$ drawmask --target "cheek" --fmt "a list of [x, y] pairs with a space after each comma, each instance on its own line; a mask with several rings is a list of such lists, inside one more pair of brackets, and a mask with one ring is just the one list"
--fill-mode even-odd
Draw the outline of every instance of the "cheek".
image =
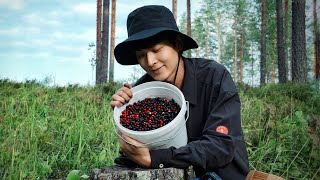
[[145, 66], [146, 68], [146, 64], [141, 60], [138, 60], [138, 62], [140, 66], [141, 67], [145, 70], [146, 70]]
[[150, 68], [148, 67], [149, 66], [142, 63], [139, 63], [140, 67], [146, 72], [149, 73], [150, 72]]

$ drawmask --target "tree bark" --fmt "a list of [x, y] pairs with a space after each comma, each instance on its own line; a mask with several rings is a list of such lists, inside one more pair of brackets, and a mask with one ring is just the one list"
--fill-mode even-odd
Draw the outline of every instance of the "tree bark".
[[[272, 58], [272, 77], [271, 75], [272, 79], [272, 82], [275, 83], [276, 81], [276, 58], [274, 58], [276, 57]], [[276, 45], [275, 43], [275, 47], [276, 49]]]
[[320, 56], [319, 58], [319, 52], [317, 52], [317, 34], [318, 36], [317, 27], [317, 13], [316, 9], [317, 7], [316, 0], [313, 0], [313, 10], [314, 26], [314, 79], [317, 80], [318, 80], [320, 75], [319, 70], [319, 62], [320, 64], [319, 60]]
[[172, 0], [172, 10], [175, 20], [177, 20], [177, 0]]
[[115, 40], [115, 31], [116, 17], [115, 19], [116, 13], [116, 0], [112, 0], [112, 4], [111, 19], [111, 34], [110, 51], [110, 60], [109, 77], [109, 82], [113, 82], [114, 80], [114, 56]]
[[265, 82], [266, 76], [266, 0], [262, 0], [262, 16], [261, 33], [261, 53], [260, 70], [260, 86], [261, 86], [265, 85], [266, 81]]
[[305, 5], [306, 1], [304, 0], [293, 0], [292, 3], [292, 60], [293, 80], [294, 82], [305, 83], [307, 80], [306, 56], [305, 31]]
[[90, 179], [95, 180], [111, 180], [115, 179], [120, 180], [152, 180], [156, 179], [158, 180], [179, 179], [183, 179], [187, 180], [195, 178], [195, 174], [192, 167], [191, 166], [185, 170], [183, 169], [170, 168], [156, 169], [151, 169], [133, 168], [135, 169], [113, 166], [112, 167], [108, 167], [101, 169], [93, 169], [91, 172]]
[[101, 73], [101, 27], [102, 9], [102, 0], [97, 0], [97, 13], [96, 36], [96, 84], [100, 84], [100, 79], [99, 77]]
[[235, 16], [234, 36], [234, 81], [237, 82], [237, 20]]
[[[191, 37], [191, 5], [190, 0], [187, 0], [187, 35]], [[190, 59], [191, 55], [191, 50], [189, 50], [188, 52], [188, 56]]]
[[276, 4], [277, 22], [277, 45], [278, 63], [278, 69], [279, 83], [283, 83], [287, 82], [287, 75], [285, 54], [284, 47], [283, 25], [283, 11], [282, 0], [276, 0]]
[[317, 74], [316, 78], [319, 82], [320, 78], [320, 32], [317, 32], [316, 38], [317, 36], [316, 45], [316, 76]]
[[206, 32], [205, 47], [205, 57], [208, 58], [209, 54], [209, 46], [208, 48], [209, 44], [209, 29], [208, 25], [209, 27], [208, 19], [206, 19]]
[[101, 73], [99, 77], [100, 81], [101, 84], [106, 83], [108, 80], [108, 53], [109, 35], [109, 7], [110, 1], [108, 0], [103, 0], [103, 22], [102, 40], [102, 50], [101, 69]]
[[220, 24], [221, 14], [219, 14], [218, 17], [218, 62], [221, 63], [221, 35]]
[[[285, 62], [287, 64], [285, 64], [287, 71], [287, 81], [288, 79], [291, 80], [292, 78], [291, 69], [291, 61], [289, 57], [290, 57], [289, 54], [290, 56], [289, 50], [290, 48], [288, 44], [289, 44], [289, 26], [288, 28], [289, 20], [289, 4], [288, 0], [285, 0], [284, 7], [285, 14], [284, 15], [284, 31], [285, 29], [284, 38], [284, 44], [285, 52], [284, 56]], [[288, 65], [289, 63], [290, 65]]]
[[254, 84], [253, 81], [254, 83], [254, 63], [256, 60], [254, 58], [253, 47], [253, 43], [251, 43], [251, 55], [252, 59], [251, 64], [251, 74], [252, 72], [251, 77], [251, 86], [255, 85]]
[[[275, 83], [276, 81], [276, 73], [277, 69], [276, 71], [277, 67], [276, 65], [277, 63], [277, 57], [276, 53], [271, 53], [271, 55], [270, 55], [272, 60], [271, 69], [272, 67], [270, 74], [270, 82]], [[273, 45], [274, 49], [277, 49], [277, 40], [275, 37], [273, 40]], [[278, 36], [275, 34], [278, 32], [274, 31], [274, 37]], [[267, 83], [269, 82], [269, 78], [267, 78]]]
[[242, 84], [243, 80], [243, 75], [244, 63], [244, 59], [245, 43], [245, 32], [241, 32], [241, 51], [240, 58], [241, 56], [240, 61], [240, 81]]

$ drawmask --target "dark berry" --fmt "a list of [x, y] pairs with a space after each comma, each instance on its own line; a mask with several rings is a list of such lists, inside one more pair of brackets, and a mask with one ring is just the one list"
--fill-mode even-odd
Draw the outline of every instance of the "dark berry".
[[176, 117], [180, 110], [180, 106], [172, 99], [172, 100], [165, 98], [156, 97], [158, 98], [147, 98], [143, 100], [139, 101], [127, 106], [125, 110], [123, 110], [120, 116], [120, 124], [125, 127], [132, 130], [137, 131], [147, 131], [156, 129], [166, 125], [172, 121]]

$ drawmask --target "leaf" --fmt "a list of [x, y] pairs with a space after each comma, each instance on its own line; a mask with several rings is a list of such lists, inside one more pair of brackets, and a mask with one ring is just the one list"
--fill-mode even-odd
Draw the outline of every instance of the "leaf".
[[105, 149], [101, 151], [99, 155], [99, 162], [103, 162], [104, 161], [106, 156], [106, 152]]
[[88, 175], [84, 174], [81, 176], [81, 178], [86, 179], [90, 178], [89, 177]]
[[79, 174], [80, 170], [72, 170], [68, 175], [66, 179], [67, 180], [80, 180], [80, 175]]
[[295, 114], [296, 117], [301, 118], [302, 116], [302, 111], [296, 111]]

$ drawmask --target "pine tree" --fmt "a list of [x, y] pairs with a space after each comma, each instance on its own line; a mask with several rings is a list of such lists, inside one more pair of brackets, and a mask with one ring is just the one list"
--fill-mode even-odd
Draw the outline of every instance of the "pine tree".
[[109, 77], [109, 81], [112, 82], [114, 81], [114, 56], [115, 40], [115, 30], [116, 18], [115, 20], [116, 12], [116, 0], [112, 0], [112, 4], [111, 19], [111, 34], [110, 51], [110, 62]]
[[266, 0], [262, 0], [262, 5], [261, 3], [262, 11], [261, 9], [262, 16], [261, 14], [262, 19], [261, 26], [261, 53], [260, 70], [260, 85], [264, 86], [263, 85], [267, 82], [265, 81], [266, 75]]
[[96, 35], [96, 84], [100, 84], [101, 66], [101, 29], [102, 11], [102, 0], [97, 0], [97, 14]]
[[276, 4], [277, 20], [277, 41], [278, 67], [279, 82], [281, 83], [285, 83], [287, 80], [287, 75], [285, 54], [284, 47], [283, 25], [283, 8], [282, 4], [283, 4], [282, 0], [276, 0]]
[[304, 83], [307, 81], [307, 77], [306, 58], [306, 48], [305, 39], [306, 41], [305, 32], [305, 7], [306, 1], [304, 0], [293, 0], [292, 3], [292, 61], [293, 81], [297, 82]]

